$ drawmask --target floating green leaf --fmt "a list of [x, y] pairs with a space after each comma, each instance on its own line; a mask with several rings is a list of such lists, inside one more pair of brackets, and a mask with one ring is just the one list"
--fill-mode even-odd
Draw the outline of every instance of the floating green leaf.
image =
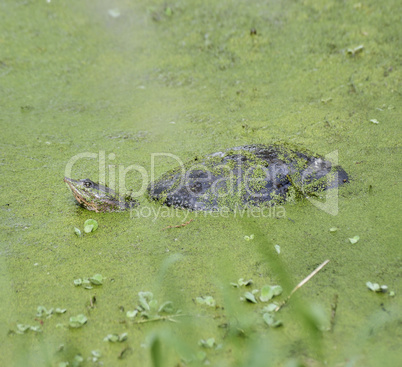
[[79, 367], [84, 360], [84, 359], [81, 355], [77, 354], [79, 355], [74, 356], [71, 366], [74, 367]]
[[97, 363], [99, 359], [102, 355], [100, 351], [98, 350], [92, 350], [91, 352], [92, 356], [93, 357], [89, 358], [89, 360], [95, 363], [96, 361]]
[[333, 233], [337, 231], [339, 229], [336, 227], [332, 227], [328, 230], [332, 233]]
[[82, 281], [82, 285], [84, 288], [85, 289], [93, 289], [92, 285], [91, 284], [90, 278], [86, 277], [84, 277]]
[[33, 326], [25, 324], [17, 324], [17, 329], [16, 333], [21, 334], [22, 334], [29, 330], [36, 332], [42, 332], [40, 326]]
[[75, 227], [74, 226], [74, 231], [77, 236], [81, 236], [82, 234], [79, 228]]
[[211, 307], [215, 307], [216, 306], [216, 302], [212, 296], [205, 296], [203, 297], [198, 297], [196, 298], [196, 302], [200, 304], [205, 304]]
[[166, 301], [159, 307], [158, 312], [158, 313], [163, 312], [168, 313], [172, 313], [173, 311], [173, 303], [170, 301]]
[[134, 310], [132, 311], [128, 311], [126, 312], [126, 316], [131, 319], [133, 319], [137, 316], [138, 312], [138, 310]]
[[66, 309], [56, 308], [55, 311], [55, 313], [62, 314], [66, 312], [68, 310]]
[[45, 315], [49, 317], [53, 314], [54, 309], [52, 308], [51, 307], [48, 311], [44, 306], [38, 306], [37, 308], [37, 312], [36, 316], [39, 317], [45, 316]]
[[84, 222], [84, 231], [87, 233], [94, 232], [98, 228], [98, 224], [96, 220], [92, 219], [89, 219]]
[[95, 285], [102, 285], [103, 281], [103, 278], [101, 274], [96, 274], [89, 278], [89, 280], [90, 282]]
[[379, 124], [379, 121], [376, 119], [372, 119], [369, 121], [375, 124]]
[[82, 285], [83, 281], [82, 283], [82, 279], [79, 278], [74, 280], [74, 284], [75, 286], [79, 286]]
[[74, 328], [78, 328], [83, 326], [87, 321], [87, 317], [85, 315], [81, 314], [78, 314], [80, 315], [70, 317], [69, 322], [70, 327]]
[[238, 282], [236, 283], [229, 283], [233, 286], [237, 288], [241, 287], [242, 286], [248, 286], [252, 284], [253, 283], [252, 279], [246, 280], [246, 282], [243, 278], [239, 278]]
[[118, 341], [119, 341], [119, 335], [117, 334], [110, 334], [106, 335], [103, 339], [104, 342], [110, 342], [114, 343]]
[[205, 348], [213, 348], [215, 345], [215, 340], [216, 339], [212, 338], [205, 339], [207, 340], [201, 339], [198, 343], [199, 345]]
[[238, 282], [239, 286], [248, 286], [252, 284], [253, 283], [252, 279], [246, 280], [246, 282], [243, 278], [239, 278]]
[[23, 332], [27, 331], [30, 327], [30, 325], [21, 324], [17, 324], [17, 330], [23, 333]]
[[271, 303], [269, 304], [262, 309], [263, 314], [264, 313], [267, 313], [274, 312], [278, 306], [278, 305], [274, 303]]
[[276, 320], [272, 313], [264, 313], [263, 316], [263, 318], [266, 324], [271, 327], [278, 327], [282, 325], [282, 321], [278, 320]]
[[280, 245], [276, 245], [274, 246], [277, 253], [280, 254], [281, 250]]
[[277, 285], [274, 286], [266, 285], [262, 287], [261, 291], [260, 300], [263, 302], [267, 302], [275, 296], [277, 296], [281, 294], [283, 290], [281, 286]]
[[376, 292], [381, 292], [386, 293], [388, 290], [388, 286], [384, 285], [381, 286], [377, 283], [367, 282], [366, 285], [371, 291]]
[[150, 311], [151, 306], [150, 308], [149, 301], [150, 303], [153, 299], [153, 294], [150, 292], [140, 292], [138, 293], [139, 299], [139, 303], [142, 309], [148, 311]]
[[101, 352], [98, 350], [95, 350], [91, 351], [91, 353], [93, 356], [98, 358], [101, 357]]
[[253, 293], [249, 292], [247, 292], [244, 294], [244, 298], [248, 301], [252, 303], [257, 303], [257, 301]]
[[84, 232], [87, 233], [89, 233], [93, 231], [94, 226], [92, 225], [86, 225], [84, 228]]
[[122, 342], [126, 340], [127, 340], [128, 334], [129, 333], [123, 333], [119, 335], [117, 334], [108, 334], [104, 339], [104, 341], [115, 342]]
[[350, 243], [353, 244], [357, 243], [359, 240], [361, 238], [357, 235], [352, 238], [349, 238]]

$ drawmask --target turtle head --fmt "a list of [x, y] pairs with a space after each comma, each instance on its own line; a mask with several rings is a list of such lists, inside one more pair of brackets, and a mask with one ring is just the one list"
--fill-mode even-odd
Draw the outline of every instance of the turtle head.
[[88, 179], [75, 180], [70, 178], [65, 177], [64, 180], [68, 185], [78, 203], [88, 210], [99, 212], [108, 212], [125, 210], [137, 203], [131, 198], [127, 200], [121, 197], [111, 189], [107, 187], [94, 182], [92, 180]]

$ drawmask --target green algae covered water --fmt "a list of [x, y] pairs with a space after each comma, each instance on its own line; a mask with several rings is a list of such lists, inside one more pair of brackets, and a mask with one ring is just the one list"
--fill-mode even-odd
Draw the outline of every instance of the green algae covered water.
[[[180, 366], [209, 364], [215, 366], [395, 366], [401, 358], [401, 302], [399, 221], [400, 205], [400, 139], [401, 99], [400, 36], [402, 29], [398, 2], [278, 1], [259, 2], [205, 1], [148, 2], [32, 1], [3, 1], [0, 5], [1, 240], [0, 245], [0, 366]], [[272, 143], [279, 141], [300, 145], [343, 166], [351, 181], [323, 198], [308, 197], [261, 211], [199, 213], [170, 209], [148, 201], [145, 192], [148, 182], [183, 162], [234, 146]], [[141, 204], [129, 213], [93, 213], [77, 206], [63, 179], [69, 172], [76, 179], [88, 178], [136, 196]], [[295, 293], [277, 313], [268, 309], [285, 301], [294, 287], [326, 260], [330, 262]], [[268, 285], [281, 285], [283, 292], [266, 302]], [[85, 233], [84, 222], [94, 218], [99, 225], [95, 232]], [[370, 290], [366, 282], [388, 287], [383, 293]]]

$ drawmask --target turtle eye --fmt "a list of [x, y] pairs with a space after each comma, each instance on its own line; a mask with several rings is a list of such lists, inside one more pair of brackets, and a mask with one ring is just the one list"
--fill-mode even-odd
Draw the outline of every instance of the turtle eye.
[[89, 188], [92, 186], [91, 182], [86, 181], [85, 183], [84, 181], [84, 187]]

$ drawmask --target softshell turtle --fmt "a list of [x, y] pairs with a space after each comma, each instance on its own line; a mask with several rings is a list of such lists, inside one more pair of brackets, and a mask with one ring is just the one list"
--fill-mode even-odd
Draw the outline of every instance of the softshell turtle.
[[341, 167], [333, 165], [322, 157], [306, 150], [298, 149], [287, 144], [275, 144], [271, 145], [248, 145], [236, 147], [222, 152], [217, 152], [201, 158], [197, 158], [164, 174], [156, 182], [149, 184], [148, 193], [151, 199], [157, 200], [169, 206], [185, 208], [192, 210], [219, 210], [225, 208], [230, 210], [253, 206], [269, 206], [284, 202], [298, 195], [319, 195], [320, 191], [335, 187], [348, 181], [348, 175]]
[[[236, 147], [228, 150], [207, 155], [202, 158], [197, 157], [183, 165], [169, 171], [148, 186], [147, 190], [149, 198], [166, 205], [193, 210], [214, 210], [242, 208], [254, 206], [260, 207], [283, 203], [297, 196], [319, 195], [321, 191], [338, 186], [348, 181], [348, 174], [339, 166], [334, 166], [322, 157], [306, 150], [293, 147], [287, 144], [274, 144], [272, 145], [248, 145]], [[89, 179], [75, 180], [65, 177], [64, 181], [69, 185], [77, 201], [85, 208], [98, 212], [109, 212], [126, 210], [139, 204], [132, 197], [122, 197], [108, 187], [97, 184]]]

